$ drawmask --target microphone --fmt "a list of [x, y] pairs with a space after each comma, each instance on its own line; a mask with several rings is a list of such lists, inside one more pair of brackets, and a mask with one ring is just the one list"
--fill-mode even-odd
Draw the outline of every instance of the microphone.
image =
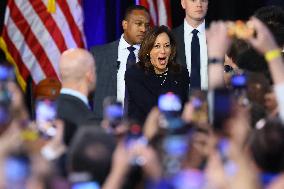
[[120, 66], [120, 61], [117, 61], [117, 72], [119, 70]]

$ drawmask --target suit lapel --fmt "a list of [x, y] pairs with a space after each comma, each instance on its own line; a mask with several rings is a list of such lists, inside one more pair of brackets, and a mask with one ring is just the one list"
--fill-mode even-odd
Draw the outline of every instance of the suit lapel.
[[184, 34], [184, 24], [183, 24], [176, 29], [177, 49], [177, 63], [181, 64], [186, 66], [186, 60], [185, 51]]
[[118, 54], [118, 50], [119, 40], [116, 40], [110, 48], [110, 52], [114, 52], [111, 54], [106, 56], [110, 56], [105, 58], [109, 59], [109, 61], [107, 62], [111, 63], [106, 66], [106, 67], [111, 79], [111, 81], [105, 81], [108, 82], [113, 90], [113, 95], [114, 93], [116, 97], [117, 91], [117, 70], [118, 68], [117, 64]]

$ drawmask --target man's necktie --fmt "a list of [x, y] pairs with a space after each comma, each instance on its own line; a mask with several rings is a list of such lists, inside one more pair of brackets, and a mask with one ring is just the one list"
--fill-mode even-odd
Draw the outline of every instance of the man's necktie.
[[198, 31], [199, 30], [194, 29], [192, 32], [193, 36], [192, 35], [191, 50], [191, 68], [190, 83], [190, 87], [194, 89], [201, 89], [200, 69], [200, 50], [199, 39], [197, 35]]
[[[126, 69], [130, 68], [130, 67], [136, 63], [136, 57], [134, 53], [135, 47], [131, 46], [126, 48], [130, 51], [128, 52], [130, 52], [128, 58], [127, 57]], [[126, 87], [125, 85], [125, 90], [124, 105], [124, 116], [127, 117], [128, 111], [128, 92], [126, 88]]]
[[128, 52], [130, 52], [127, 59], [126, 69], [127, 69], [136, 63], [136, 57], [134, 53], [135, 47], [131, 46], [126, 48], [130, 51]]

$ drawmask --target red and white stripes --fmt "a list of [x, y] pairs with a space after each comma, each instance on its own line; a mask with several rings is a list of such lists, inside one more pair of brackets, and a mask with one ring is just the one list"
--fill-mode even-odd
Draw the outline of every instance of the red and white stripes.
[[47, 11], [47, 6], [48, 0], [9, 0], [7, 6], [6, 10], [4, 27], [0, 41], [0, 46], [5, 52], [9, 60], [15, 65], [19, 75], [17, 75], [19, 83], [24, 90], [27, 79], [30, 73], [35, 84], [47, 77], [54, 77], [59, 78], [59, 73], [58, 64], [61, 53], [68, 48], [80, 47], [84, 48], [83, 22], [82, 9], [81, 4], [79, 4], [80, 0], [76, 1], [56, 1], [56, 12], [52, 14]]
[[170, 0], [137, 0], [136, 4], [142, 5], [146, 7], [149, 10], [151, 18], [151, 24], [154, 25], [165, 25], [169, 27], [172, 27], [171, 13], [170, 10]]

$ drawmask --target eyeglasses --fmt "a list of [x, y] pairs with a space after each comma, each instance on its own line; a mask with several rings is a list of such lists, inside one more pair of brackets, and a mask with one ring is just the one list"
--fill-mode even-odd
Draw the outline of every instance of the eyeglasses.
[[227, 73], [234, 73], [234, 70], [232, 66], [228, 65], [224, 65], [224, 72]]

